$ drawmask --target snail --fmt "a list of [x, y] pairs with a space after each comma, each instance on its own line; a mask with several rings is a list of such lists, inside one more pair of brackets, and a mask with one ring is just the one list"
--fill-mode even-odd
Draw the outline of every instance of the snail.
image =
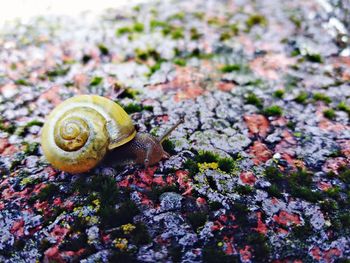
[[107, 152], [111, 152], [112, 157], [116, 163], [122, 165], [129, 164], [142, 164], [146, 166], [157, 164], [163, 157], [170, 157], [164, 150], [161, 144], [177, 126], [184, 121], [182, 118], [162, 136], [159, 138], [147, 133], [137, 133], [130, 117], [117, 103], [107, 98], [96, 95], [79, 95], [66, 100], [57, 106], [49, 115], [42, 129], [41, 142], [43, 152], [47, 160], [57, 169], [71, 173], [80, 173], [88, 171], [99, 164], [104, 158]]

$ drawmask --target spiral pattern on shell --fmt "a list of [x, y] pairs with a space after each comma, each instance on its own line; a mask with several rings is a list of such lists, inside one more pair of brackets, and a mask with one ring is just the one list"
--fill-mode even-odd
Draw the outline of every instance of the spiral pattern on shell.
[[96, 166], [103, 158], [109, 149], [118, 146], [127, 142], [134, 138], [136, 132], [130, 118], [120, 106], [111, 100], [95, 95], [81, 95], [69, 99], [62, 103], [51, 112], [44, 125], [42, 132], [42, 146], [45, 157], [53, 166], [61, 170], [73, 173], [85, 172]]
[[54, 136], [56, 145], [62, 149], [69, 152], [78, 150], [84, 146], [90, 134], [89, 129], [88, 123], [84, 119], [77, 117], [69, 117], [59, 121], [55, 126], [60, 127], [54, 130]]

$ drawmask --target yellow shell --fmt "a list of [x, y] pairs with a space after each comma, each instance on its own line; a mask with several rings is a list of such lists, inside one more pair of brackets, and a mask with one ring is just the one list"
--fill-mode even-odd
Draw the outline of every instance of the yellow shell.
[[43, 127], [41, 141], [44, 154], [47, 160], [55, 167], [60, 170], [72, 173], [78, 173], [87, 171], [96, 166], [103, 158], [108, 150], [115, 148], [128, 142], [135, 137], [136, 131], [131, 119], [125, 111], [115, 102], [103, 97], [95, 95], [80, 95], [66, 100], [55, 108], [48, 117]]

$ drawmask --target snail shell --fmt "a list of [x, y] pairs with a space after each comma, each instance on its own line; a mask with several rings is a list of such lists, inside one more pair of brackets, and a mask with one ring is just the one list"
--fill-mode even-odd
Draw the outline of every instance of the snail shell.
[[135, 137], [136, 131], [128, 114], [115, 102], [103, 97], [95, 95], [81, 95], [69, 99], [57, 106], [49, 115], [42, 129], [42, 147], [45, 157], [55, 168], [72, 173], [78, 173], [87, 171], [96, 166], [103, 158], [107, 151], [127, 143]]

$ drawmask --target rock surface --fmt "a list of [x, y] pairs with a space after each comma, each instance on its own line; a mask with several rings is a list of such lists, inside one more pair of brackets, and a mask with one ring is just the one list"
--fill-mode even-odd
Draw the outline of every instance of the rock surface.
[[[0, 262], [321, 262], [347, 262], [350, 257], [350, 126], [350, 67], [348, 25], [346, 18], [346, 4], [333, 2], [335, 9], [325, 7], [324, 1], [309, 0], [279, 1], [234, 1], [195, 0], [153, 2], [120, 10], [108, 10], [96, 23], [62, 17], [36, 18], [29, 24], [15, 23], [1, 30], [0, 45]], [[140, 167], [114, 167], [103, 162], [92, 171], [77, 176], [53, 169], [43, 157], [40, 142], [40, 130], [49, 112], [62, 101], [77, 94], [99, 94], [118, 102], [129, 112], [138, 130], [160, 135], [184, 115], [185, 122], [163, 144], [171, 157], [148, 169]]]

